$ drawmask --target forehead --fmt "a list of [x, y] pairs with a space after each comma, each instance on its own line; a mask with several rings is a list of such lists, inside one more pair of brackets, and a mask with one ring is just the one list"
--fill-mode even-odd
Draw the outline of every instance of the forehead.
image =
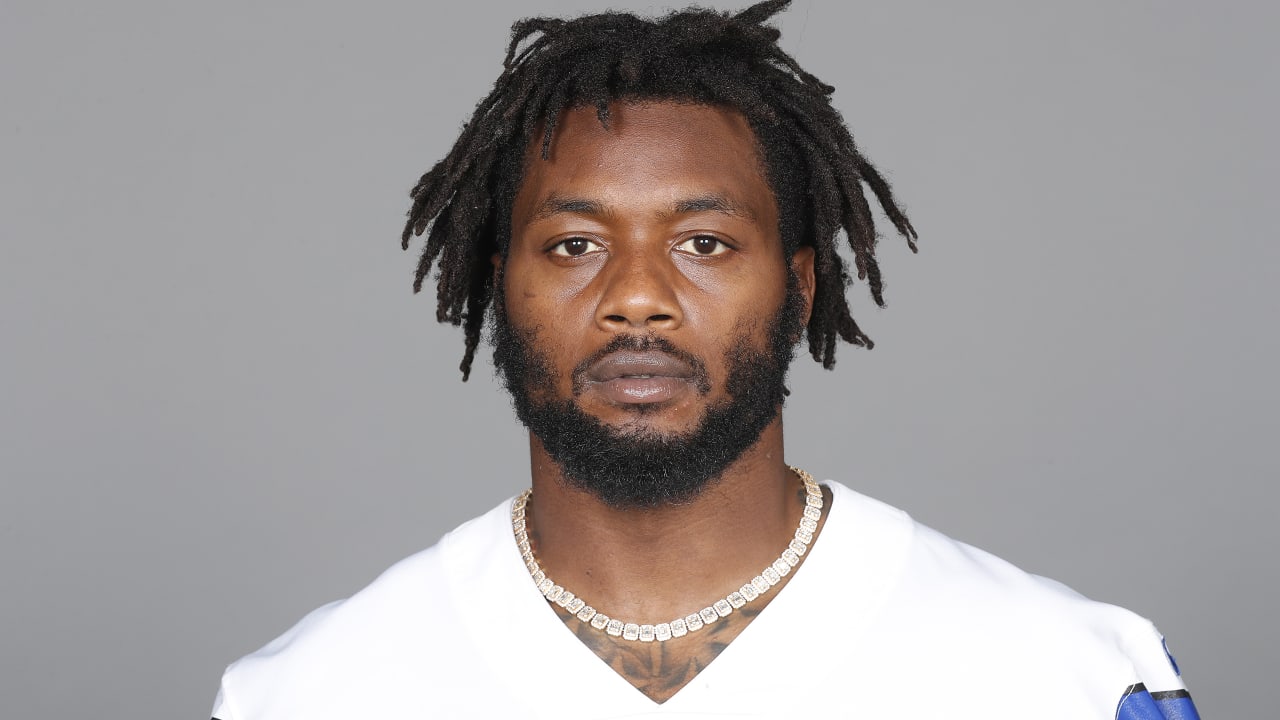
[[541, 159], [541, 133], [536, 133], [530, 145], [514, 210], [516, 215], [556, 195], [589, 197], [610, 206], [626, 208], [649, 203], [668, 205], [687, 197], [710, 194], [727, 197], [762, 218], [776, 217], [775, 201], [766, 181], [756, 138], [744, 116], [734, 110], [698, 104], [664, 101], [611, 103], [608, 127], [601, 124], [593, 107], [566, 110], [559, 118], [547, 160]]

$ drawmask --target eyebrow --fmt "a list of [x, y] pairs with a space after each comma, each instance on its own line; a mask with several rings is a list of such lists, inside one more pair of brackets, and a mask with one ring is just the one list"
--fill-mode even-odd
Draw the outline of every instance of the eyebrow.
[[703, 212], [716, 212], [731, 216], [755, 221], [756, 217], [754, 212], [722, 194], [713, 193], [684, 199], [677, 202], [674, 207], [674, 215], [689, 214]]
[[[665, 220], [675, 216], [704, 212], [715, 212], [752, 221], [756, 220], [756, 214], [751, 210], [734, 201], [726, 195], [713, 193], [680, 199], [670, 209], [659, 214]], [[559, 214], [571, 214], [595, 217], [605, 217], [613, 215], [612, 211], [599, 201], [577, 197], [568, 197], [552, 194], [535, 208], [532, 217], [533, 221], [544, 220]]]
[[593, 216], [599, 217], [610, 214], [600, 202], [584, 198], [566, 197], [554, 194], [546, 199], [536, 207], [531, 218], [535, 221], [543, 220], [558, 214], [571, 214]]

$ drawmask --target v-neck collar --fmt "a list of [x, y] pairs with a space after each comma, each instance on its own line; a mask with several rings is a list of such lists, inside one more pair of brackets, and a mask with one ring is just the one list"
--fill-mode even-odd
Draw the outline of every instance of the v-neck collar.
[[781, 691], [783, 684], [830, 665], [820, 660], [833, 649], [852, 653], [857, 638], [878, 615], [905, 562], [911, 524], [904, 514], [894, 515], [875, 511], [878, 504], [836, 482], [823, 482], [832, 492], [832, 505], [822, 531], [794, 576], [724, 650], [704, 669], [665, 703], [658, 703], [645, 696], [582, 643], [543, 598], [529, 578], [510, 532], [510, 501], [475, 521], [475, 534], [461, 528], [442, 540], [450, 590], [471, 636], [487, 656], [495, 676], [508, 683], [516, 697], [527, 698], [531, 710], [541, 717], [571, 720], [578, 718], [615, 718], [702, 713], [727, 715], [778, 714], [796, 700], [793, 694]]

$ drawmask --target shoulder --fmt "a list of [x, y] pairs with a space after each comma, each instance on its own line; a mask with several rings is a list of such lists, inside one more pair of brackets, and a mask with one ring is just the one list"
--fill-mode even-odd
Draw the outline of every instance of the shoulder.
[[[1085, 597], [1061, 583], [1027, 572], [1002, 559], [912, 520], [906, 513], [832, 483], [838, 500], [857, 508], [856, 519], [883, 527], [879, 534], [896, 540], [900, 557], [878, 621], [865, 639], [876, 647], [883, 668], [932, 679], [959, 698], [978, 692], [985, 698], [1003, 697], [1002, 701], [1072, 703], [1084, 718], [1106, 709], [1111, 717], [1127, 692], [1140, 683], [1153, 693], [1185, 690], [1159, 632], [1151, 621], [1126, 609]], [[1044, 717], [1059, 716], [1045, 711]]]
[[[1082, 634], [1103, 634], [1109, 637], [1108, 646], [1123, 645], [1113, 641], [1116, 636], [1146, 636], [1152, 623], [1123, 608], [1089, 599], [1061, 583], [1026, 571], [994, 555], [913, 520], [907, 513], [835, 483], [830, 483], [838, 502], [853, 507], [852, 518], [845, 517], [845, 521], [873, 527], [875, 534], [858, 534], [859, 541], [898, 547], [899, 560], [894, 566], [893, 606], [905, 613], [918, 613], [923, 622], [951, 621], [961, 617], [975, 623], [985, 623], [984, 629], [1016, 628], [1018, 632]], [[845, 547], [843, 552], [858, 552], [857, 548]]]
[[940, 620], [966, 619], [972, 633], [982, 633], [988, 645], [1004, 644], [1022, 649], [1039, 648], [1039, 654], [1058, 655], [1064, 660], [1103, 663], [1110, 658], [1123, 666], [1152, 646], [1160, 648], [1160, 636], [1151, 621], [1125, 608], [1088, 598], [1060, 582], [1028, 572], [994, 555], [917, 523], [914, 527], [910, 564], [903, 576], [903, 599], [912, 598], [908, 606]]
[[[493, 530], [508, 527], [509, 501], [449, 532], [435, 545], [398, 562], [353, 596], [319, 607], [264, 647], [232, 663], [225, 671], [213, 714], [223, 720], [287, 716], [331, 717], [317, 703], [333, 708], [338, 697], [364, 698], [358, 710], [374, 717], [384, 701], [388, 708], [404, 707], [403, 688], [421, 687], [421, 678], [447, 676], [451, 661], [467, 661], [458, 657], [458, 649], [468, 647], [457, 619], [463, 611], [450, 587], [458, 581], [455, 558], [460, 547], [473, 554], [507, 537]], [[452, 655], [439, 651], [448, 647]]]

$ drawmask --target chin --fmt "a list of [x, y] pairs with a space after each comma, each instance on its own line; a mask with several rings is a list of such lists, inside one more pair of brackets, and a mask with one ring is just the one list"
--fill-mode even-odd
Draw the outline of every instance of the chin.
[[579, 410], [603, 425], [626, 437], [645, 437], [657, 439], [674, 440], [694, 435], [707, 414], [707, 407], [694, 408], [687, 403], [637, 403], [607, 406], [604, 412], [594, 411], [575, 402]]

